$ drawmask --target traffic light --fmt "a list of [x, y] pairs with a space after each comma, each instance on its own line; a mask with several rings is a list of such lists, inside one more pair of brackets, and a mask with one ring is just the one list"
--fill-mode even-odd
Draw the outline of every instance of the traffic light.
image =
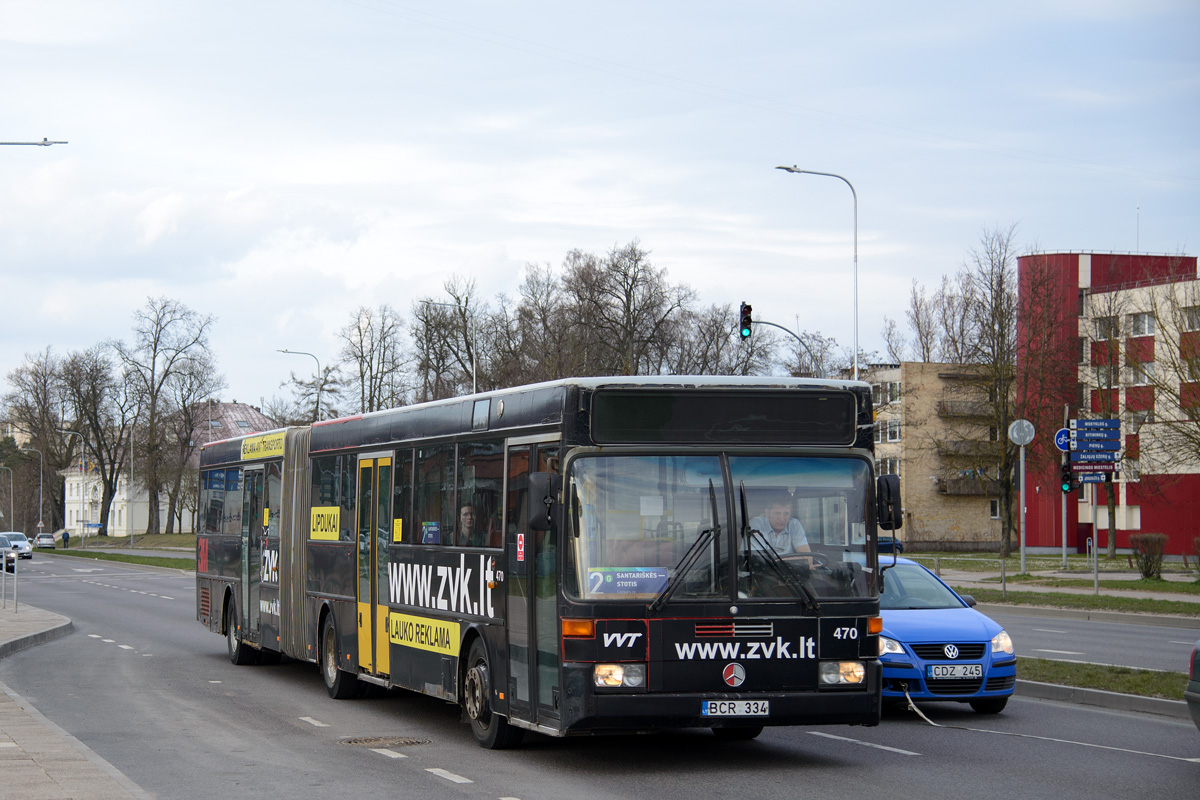
[[742, 302], [740, 306], [740, 336], [744, 339], [749, 339], [752, 332], [752, 309], [751, 305]]
[[1060, 474], [1061, 489], [1063, 493], [1069, 493], [1073, 491], [1075, 487], [1073, 474], [1069, 463], [1063, 463], [1061, 467]]

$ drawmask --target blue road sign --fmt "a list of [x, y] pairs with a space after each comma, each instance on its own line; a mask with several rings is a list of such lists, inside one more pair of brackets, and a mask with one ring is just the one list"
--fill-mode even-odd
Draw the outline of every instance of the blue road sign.
[[1114, 451], [1090, 451], [1086, 452], [1072, 451], [1068, 454], [1070, 462], [1085, 462], [1089, 463], [1104, 462], [1111, 462], [1117, 460], [1117, 453]]
[[1111, 472], [1120, 471], [1121, 465], [1120, 461], [1102, 463], [1098, 462], [1071, 462], [1070, 466], [1072, 471], [1081, 473], [1092, 472]]
[[1060, 451], [1067, 452], [1070, 448], [1071, 431], [1065, 428], [1058, 430], [1053, 438], [1056, 446]]
[[1122, 432], [1120, 428], [1110, 428], [1106, 429], [1078, 430], [1069, 432], [1071, 440], [1113, 440], [1122, 438]]
[[1100, 472], [1086, 472], [1084, 473], [1079, 473], [1075, 478], [1081, 483], [1087, 484], [1090, 483], [1101, 483], [1106, 482], [1106, 476], [1110, 473]]
[[1071, 430], [1084, 429], [1104, 429], [1115, 428], [1119, 429], [1121, 426], [1120, 418], [1114, 419], [1073, 419], [1069, 420], [1069, 426]]
[[1121, 442], [1118, 440], [1106, 440], [1104, 441], [1080, 441], [1072, 442], [1072, 449], [1076, 451], [1116, 451], [1121, 449]]

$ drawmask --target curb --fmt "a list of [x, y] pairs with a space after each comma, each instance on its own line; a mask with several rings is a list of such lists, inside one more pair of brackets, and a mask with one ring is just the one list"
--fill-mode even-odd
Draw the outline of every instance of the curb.
[[1017, 679], [1015, 692], [1017, 696], [1096, 706], [1121, 711], [1153, 714], [1181, 719], [1190, 720], [1191, 716], [1185, 701], [1147, 697], [1061, 685], [1043, 683]]
[[1064, 609], [1040, 606], [1009, 604], [978, 603], [975, 608], [985, 614], [1019, 613], [1029, 616], [1088, 620], [1102, 622], [1134, 624], [1192, 629], [1200, 629], [1200, 616], [1173, 616], [1073, 609]]
[[33, 646], [60, 638], [72, 632], [73, 624], [70, 619], [59, 616], [62, 622], [38, 632], [15, 637], [0, 643], [0, 658], [4, 658], [11, 654]]

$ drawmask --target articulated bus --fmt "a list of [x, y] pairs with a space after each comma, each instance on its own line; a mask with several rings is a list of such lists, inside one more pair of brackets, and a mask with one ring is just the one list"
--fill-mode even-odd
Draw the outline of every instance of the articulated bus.
[[332, 698], [350, 697], [367, 684], [416, 691], [462, 705], [477, 742], [490, 749], [514, 745], [526, 730], [554, 736], [702, 727], [725, 739], [748, 739], [772, 725], [878, 724], [881, 704], [877, 531], [900, 526], [898, 481], [888, 474], [873, 481], [873, 415], [869, 386], [861, 382], [781, 378], [621, 377], [568, 379], [332, 420], [207, 444], [201, 455], [201, 530], [197, 543], [197, 619], [225, 639], [233, 663], [277, 662], [281, 655], [316, 663]]

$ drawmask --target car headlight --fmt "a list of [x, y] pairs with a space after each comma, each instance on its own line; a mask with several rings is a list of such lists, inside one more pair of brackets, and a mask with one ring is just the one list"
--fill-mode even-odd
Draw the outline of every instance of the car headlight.
[[860, 684], [865, 681], [866, 671], [864, 664], [858, 661], [844, 661], [840, 662], [821, 662], [819, 669], [820, 683], [833, 685], [840, 684]]
[[1011, 655], [1015, 652], [1012, 640], [1008, 633], [1003, 630], [991, 639], [991, 651], [993, 654], [1002, 653]]
[[882, 656], [889, 654], [904, 654], [903, 646], [897, 641], [887, 637], [879, 636], [879, 655]]
[[632, 664], [595, 664], [593, 674], [594, 686], [599, 687], [619, 687], [634, 688], [644, 686], [646, 681], [646, 665], [642, 663], [634, 663]]

